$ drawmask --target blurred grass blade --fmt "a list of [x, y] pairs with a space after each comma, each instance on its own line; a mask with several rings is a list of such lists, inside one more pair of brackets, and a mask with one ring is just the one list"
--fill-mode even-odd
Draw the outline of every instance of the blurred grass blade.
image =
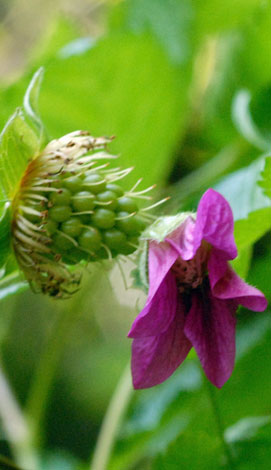
[[18, 271], [15, 271], [10, 274], [0, 281], [0, 300], [1, 300], [11, 295], [16, 294], [22, 292], [28, 288], [29, 286], [27, 282], [24, 279], [23, 275]]
[[23, 468], [19, 467], [9, 460], [3, 456], [0, 456], [0, 466], [1, 470], [27, 470], [25, 469], [21, 469]]
[[42, 121], [39, 115], [38, 108], [38, 102], [40, 90], [41, 83], [43, 79], [44, 71], [43, 67], [40, 67], [34, 75], [28, 87], [24, 96], [23, 104], [23, 108], [27, 119], [30, 120], [30, 123], [33, 124], [36, 129], [41, 141], [44, 139], [44, 126]]

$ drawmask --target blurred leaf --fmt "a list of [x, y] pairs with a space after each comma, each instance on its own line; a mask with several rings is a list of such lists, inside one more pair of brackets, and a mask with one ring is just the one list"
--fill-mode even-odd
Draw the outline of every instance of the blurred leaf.
[[269, 145], [269, 150], [271, 146], [271, 76], [270, 78], [270, 83], [261, 88], [258, 92], [252, 94], [252, 98], [250, 102], [250, 111], [253, 119], [261, 133], [263, 137]]
[[264, 189], [263, 193], [271, 199], [271, 157], [267, 157], [265, 161], [265, 165], [264, 169], [261, 174], [262, 178], [258, 183], [260, 187]]
[[222, 3], [218, 0], [208, 0], [203, 2], [200, 0], [196, 0], [196, 9], [198, 17], [198, 21], [201, 27], [202, 28], [209, 33], [213, 33], [222, 30], [237, 28], [247, 21], [247, 18], [255, 14], [255, 9], [258, 5], [257, 0], [238, 0], [235, 4], [234, 10], [229, 14], [230, 9], [232, 5], [231, 0], [227, 0]]
[[187, 97], [182, 91], [188, 87], [188, 74], [177, 72], [170, 64], [166, 56], [151, 36], [146, 34], [139, 36], [124, 34], [115, 34], [97, 42], [94, 47], [79, 55], [53, 60], [47, 67], [40, 107], [45, 123], [51, 135], [62, 135], [77, 128], [90, 129], [93, 135], [116, 135], [117, 139], [111, 145], [112, 151], [121, 155], [122, 165], [135, 166], [134, 172], [125, 180], [132, 183], [144, 175], [144, 185], [164, 180], [172, 165], [173, 151], [177, 137], [182, 130], [186, 115]]
[[[123, 8], [125, 13], [125, 25], [129, 30], [139, 34], [149, 30], [162, 46], [173, 63], [180, 64], [186, 61], [191, 53], [192, 42], [191, 25], [194, 15], [192, 5], [190, 0], [150, 0], [147, 2], [143, 0], [128, 0]], [[114, 16], [118, 13], [114, 11]]]
[[124, 427], [123, 431], [123, 435], [129, 435], [148, 430], [155, 429], [166, 412], [168, 408], [179, 395], [182, 392], [192, 392], [199, 389], [202, 383], [200, 371], [196, 365], [192, 362], [183, 364], [181, 368], [168, 380], [158, 387], [140, 394], [132, 415]]
[[231, 262], [233, 268], [241, 278], [246, 278], [250, 266], [252, 255], [252, 245], [249, 245], [249, 246], [238, 250], [238, 254], [237, 258], [232, 261]]
[[111, 470], [125, 470], [131, 467], [142, 458], [152, 457], [165, 450], [171, 442], [175, 440], [178, 435], [186, 429], [191, 419], [191, 412], [190, 407], [198, 397], [197, 393], [200, 389], [202, 384], [202, 379], [200, 371], [197, 365], [192, 361], [186, 361], [167, 381], [160, 385], [151, 389], [138, 392], [135, 397], [135, 402], [130, 415], [125, 424], [123, 424], [119, 442], [112, 457], [109, 468]]
[[0, 300], [1, 300], [11, 295], [16, 294], [22, 292], [28, 288], [29, 287], [28, 283], [24, 280], [24, 277], [22, 273], [18, 271], [15, 271], [10, 274], [6, 276], [2, 279], [0, 281]]
[[271, 206], [270, 208], [260, 209], [249, 214], [248, 218], [236, 221], [235, 226], [234, 233], [237, 246], [239, 250], [243, 250], [247, 248], [252, 245], [268, 231], [271, 227]]
[[178, 436], [180, 437], [171, 445], [165, 454], [158, 457], [151, 470], [179, 470], [180, 468], [183, 470], [217, 470], [220, 468], [221, 458], [221, 452], [219, 440], [212, 437], [206, 432], [193, 432]]
[[10, 460], [5, 457], [0, 455], [0, 464], [1, 470], [26, 470], [19, 467], [14, 463], [10, 461]]
[[231, 445], [233, 449], [237, 468], [244, 470], [248, 470], [252, 468], [259, 470], [264, 470], [268, 468], [270, 464], [270, 456], [267, 449], [270, 449], [271, 443], [271, 416], [250, 416], [242, 419], [225, 431], [225, 438]]
[[70, 42], [61, 48], [58, 52], [57, 56], [62, 59], [65, 59], [74, 56], [83, 54], [94, 46], [96, 41], [94, 39], [87, 37], [83, 37], [74, 40]]
[[[250, 165], [235, 172], [227, 176], [219, 183], [215, 187], [227, 200], [230, 204], [234, 214], [235, 222], [234, 234], [237, 246], [240, 253], [245, 251], [267, 232], [271, 227], [271, 204], [270, 199], [263, 195], [262, 189], [259, 187], [258, 182], [262, 173], [263, 167], [266, 159], [262, 156]], [[249, 262], [249, 252], [243, 255], [243, 266], [238, 266], [245, 275]], [[240, 264], [240, 258], [233, 263], [237, 266]]]
[[[235, 220], [246, 219], [250, 213], [261, 209], [270, 208], [271, 206], [270, 199], [263, 195], [262, 189], [258, 185], [265, 163], [265, 157], [259, 158], [248, 166], [228, 175], [215, 186], [215, 189], [221, 193], [227, 200], [230, 204], [233, 211]], [[257, 227], [253, 228], [257, 231]], [[264, 220], [261, 221], [264, 225]]]
[[43, 460], [40, 470], [82, 470], [86, 468], [75, 458], [73, 456], [66, 452], [58, 452], [47, 453]]
[[246, 417], [239, 421], [234, 425], [228, 428], [225, 432], [225, 437], [228, 443], [234, 443], [242, 441], [247, 441], [256, 438], [267, 436], [271, 442], [271, 416], [254, 416], [252, 417]]
[[257, 346], [271, 329], [269, 313], [263, 314], [247, 320], [241, 324], [237, 330], [236, 341], [236, 361], [238, 361], [251, 351], [256, 346]]
[[[10, 253], [10, 231], [11, 221], [10, 204], [6, 203], [4, 207], [3, 211], [0, 217], [0, 271], [4, 266], [7, 260], [7, 258]], [[0, 274], [0, 278], [1, 280], [1, 276]]]
[[[240, 90], [235, 97], [233, 104], [232, 112], [233, 116], [233, 120], [235, 124], [241, 135], [247, 139], [251, 144], [255, 146], [261, 150], [266, 151], [270, 150], [271, 142], [271, 135], [264, 135], [260, 130], [256, 123], [255, 123], [250, 109], [251, 95], [248, 90]], [[271, 107], [271, 101], [270, 104]]]

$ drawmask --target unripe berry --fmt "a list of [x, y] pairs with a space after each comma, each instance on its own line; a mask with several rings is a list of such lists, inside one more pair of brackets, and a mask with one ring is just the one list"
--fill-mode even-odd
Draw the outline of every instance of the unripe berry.
[[[150, 189], [134, 192], [139, 182], [127, 193], [115, 182], [128, 174], [131, 170], [107, 169], [107, 161], [116, 158], [106, 153], [105, 148], [111, 139], [103, 138], [93, 138], [87, 132], [79, 131], [49, 143], [42, 153], [30, 162], [26, 170], [12, 205], [13, 212], [12, 229], [14, 251], [20, 266], [34, 289], [53, 296], [66, 297], [77, 290], [81, 275], [75, 268], [70, 269], [71, 265], [83, 264], [134, 252], [138, 245], [138, 239], [145, 227], [148, 218], [145, 212], [138, 207], [137, 198], [150, 199], [144, 194]], [[100, 160], [105, 160], [106, 164], [100, 164]]]

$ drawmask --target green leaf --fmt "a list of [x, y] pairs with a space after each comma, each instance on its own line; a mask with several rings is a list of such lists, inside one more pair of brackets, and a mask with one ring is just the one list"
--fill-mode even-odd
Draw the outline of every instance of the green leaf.
[[231, 263], [233, 267], [233, 268], [241, 278], [246, 278], [250, 266], [252, 255], [252, 245], [249, 246], [241, 249], [239, 247], [238, 252], [238, 256]]
[[48, 64], [40, 104], [41, 113], [51, 135], [62, 135], [75, 129], [90, 129], [93, 135], [117, 135], [114, 141], [110, 146], [110, 150], [121, 155], [120, 166], [135, 166], [134, 171], [125, 180], [126, 184], [132, 184], [143, 175], [145, 186], [165, 179], [173, 163], [175, 143], [183, 129], [187, 111], [187, 97], [182, 91], [187, 88], [190, 72], [177, 70], [173, 67], [157, 42], [148, 33], [137, 35], [125, 33], [113, 34], [97, 42], [95, 46], [80, 55], [54, 59]]
[[39, 142], [36, 135], [26, 122], [22, 110], [18, 109], [10, 119], [3, 130], [0, 136], [0, 195], [1, 199], [12, 199], [18, 187], [19, 183], [29, 161], [36, 155], [39, 150]]
[[[271, 227], [271, 202], [269, 198], [263, 194], [262, 190], [259, 186], [258, 182], [262, 173], [265, 162], [265, 158], [261, 157], [248, 166], [237, 171], [229, 175], [214, 187], [227, 199], [230, 204], [234, 214], [235, 222], [235, 226], [234, 233], [236, 242], [238, 249], [242, 251], [247, 249], [266, 233]], [[243, 269], [246, 270], [245, 266]]]
[[[11, 218], [10, 203], [6, 203], [2, 214], [0, 217], [0, 272], [2, 271], [1, 270], [4, 266], [10, 253], [10, 234]], [[1, 279], [1, 274], [0, 277]]]
[[[191, 24], [194, 16], [192, 6], [190, 0], [170, 0], [168, 3], [163, 0], [150, 0], [147, 2], [143, 0], [129, 0], [124, 7], [125, 17], [124, 20], [124, 26], [130, 30], [138, 34], [146, 31], [150, 31], [167, 53], [171, 61], [176, 64], [180, 64], [184, 62], [188, 59], [191, 52], [192, 43]], [[113, 15], [117, 15], [116, 11]]]
[[184, 434], [179, 436], [177, 440], [172, 444], [164, 455], [159, 456], [152, 467], [152, 470], [180, 470], [180, 468], [183, 470], [218, 470], [221, 466], [221, 448], [218, 439], [211, 436], [206, 431], [197, 431]]
[[235, 223], [235, 228], [234, 230], [235, 240], [239, 251], [247, 248], [253, 244], [267, 232], [271, 227], [271, 206], [270, 208], [260, 209], [256, 211], [250, 213], [246, 219], [238, 220]]
[[258, 183], [260, 187], [264, 189], [263, 193], [271, 199], [271, 157], [267, 157], [265, 161], [265, 165], [264, 169], [261, 174], [262, 178]]
[[270, 465], [270, 456], [267, 449], [270, 449], [271, 443], [271, 416], [251, 416], [242, 419], [225, 431], [225, 438], [231, 445], [233, 449], [237, 468], [243, 470], [249, 470], [252, 468], [259, 470], [266, 470]]

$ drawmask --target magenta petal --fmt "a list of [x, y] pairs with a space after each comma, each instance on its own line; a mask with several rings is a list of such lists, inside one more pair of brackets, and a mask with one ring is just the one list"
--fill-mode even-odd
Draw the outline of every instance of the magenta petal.
[[237, 255], [237, 250], [233, 234], [234, 224], [232, 211], [229, 204], [221, 194], [212, 189], [210, 189], [205, 192], [200, 201], [198, 206], [195, 230], [195, 250], [200, 246], [202, 239], [206, 240], [208, 242], [214, 247], [220, 250], [226, 254], [228, 259], [234, 259]]
[[215, 299], [209, 290], [202, 294], [193, 294], [192, 299], [192, 305], [185, 322], [184, 330], [185, 334], [195, 348], [203, 368], [209, 380], [216, 386], [220, 388], [227, 381], [231, 374], [234, 366], [235, 352], [235, 326], [236, 324], [235, 313], [237, 305], [234, 301]]
[[173, 274], [169, 271], [158, 289], [152, 299], [146, 304], [144, 308], [135, 320], [127, 337], [133, 338], [159, 335], [165, 331], [173, 320], [176, 313], [177, 305], [177, 297], [178, 293], [177, 289], [176, 280]]
[[147, 303], [152, 299], [159, 287], [162, 282], [172, 266], [178, 257], [178, 252], [166, 242], [158, 243], [154, 241], [150, 241], [149, 244], [148, 267], [149, 277], [149, 289]]
[[263, 293], [256, 288], [249, 285], [243, 280], [228, 266], [227, 271], [225, 275], [221, 280], [216, 283], [212, 289], [213, 294], [216, 298], [223, 299], [235, 299], [237, 303], [242, 305], [247, 308], [256, 311], [264, 311], [267, 307], [268, 303]]
[[171, 376], [178, 366], [183, 362], [191, 348], [191, 343], [185, 336], [183, 332], [184, 314], [181, 310], [181, 304], [178, 304], [178, 311], [174, 320], [166, 331], [162, 335], [134, 339], [132, 347], [132, 370], [133, 384], [135, 389], [148, 388], [161, 383]]
[[192, 217], [188, 216], [186, 220], [165, 239], [179, 254], [183, 260], [187, 260], [192, 259], [195, 254], [196, 250], [194, 245], [194, 239], [195, 221]]

